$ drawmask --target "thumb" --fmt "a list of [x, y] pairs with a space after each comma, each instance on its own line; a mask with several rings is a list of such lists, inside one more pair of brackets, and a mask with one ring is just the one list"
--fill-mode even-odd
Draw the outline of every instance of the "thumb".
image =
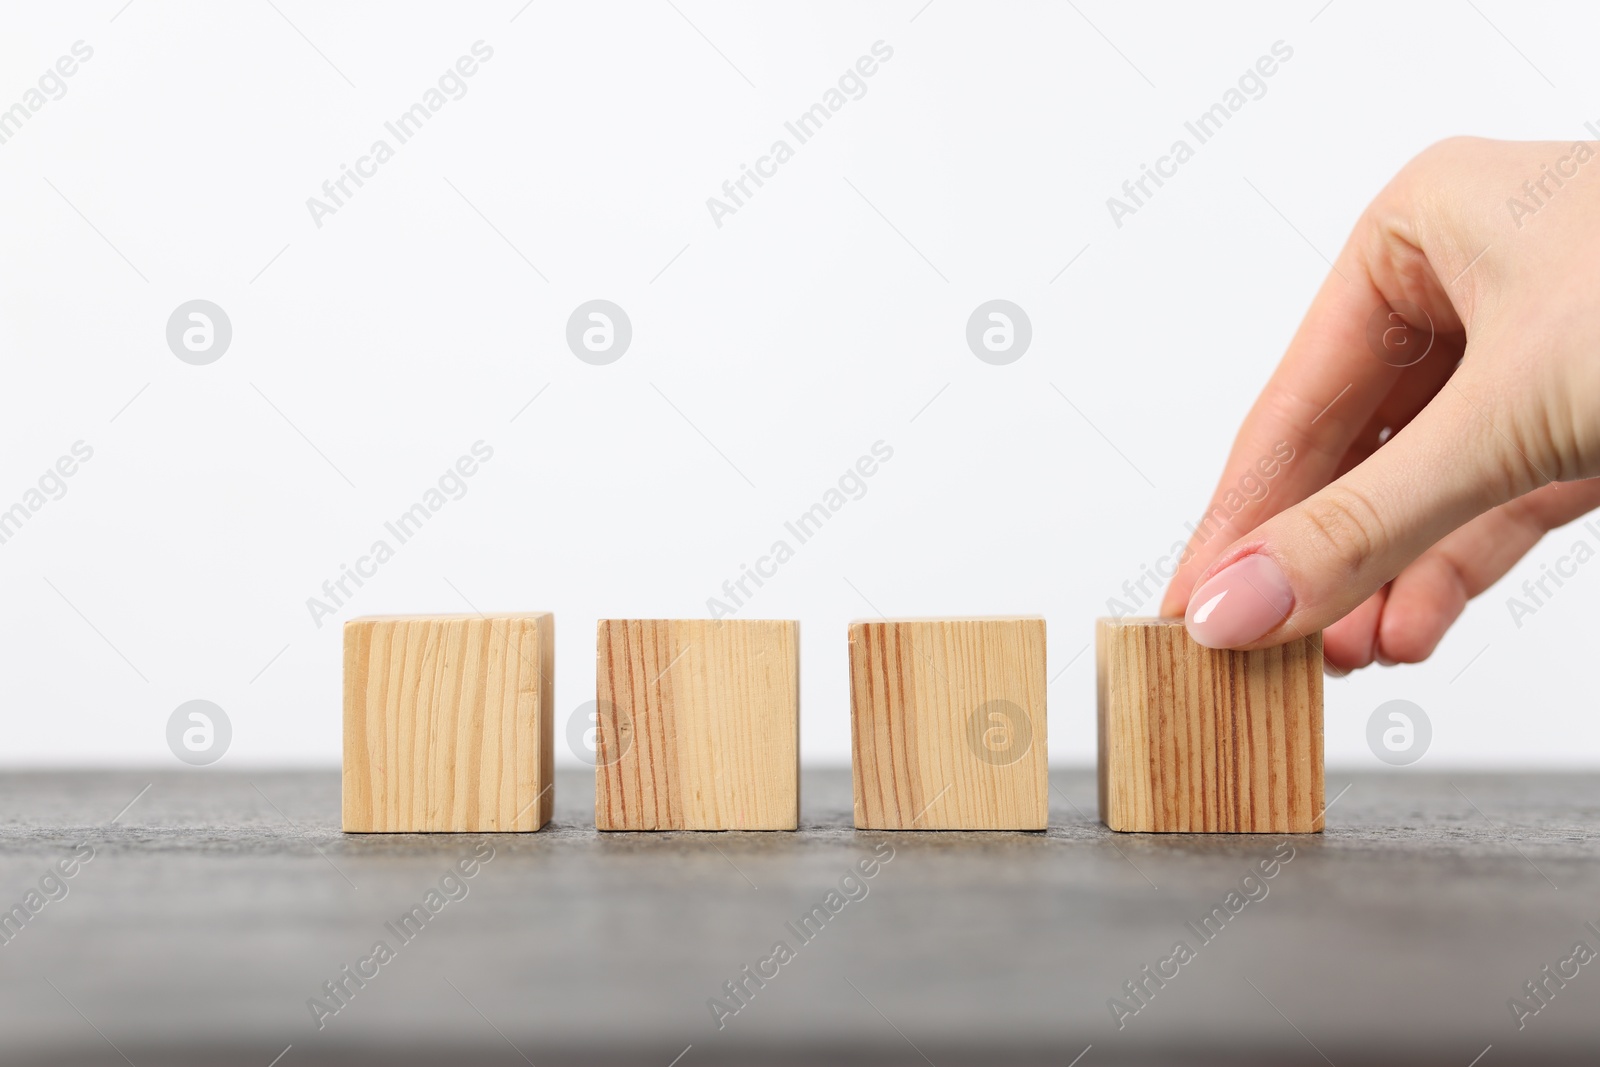
[[[1224, 551], [1197, 583], [1186, 610], [1187, 631], [1201, 646], [1246, 649], [1274, 646], [1320, 631], [1358, 606], [1436, 542], [1471, 519], [1551, 480], [1492, 419], [1491, 407], [1449, 382], [1414, 420], [1361, 464], [1311, 497], [1273, 517]], [[1500, 416], [1508, 432], [1513, 422]]]

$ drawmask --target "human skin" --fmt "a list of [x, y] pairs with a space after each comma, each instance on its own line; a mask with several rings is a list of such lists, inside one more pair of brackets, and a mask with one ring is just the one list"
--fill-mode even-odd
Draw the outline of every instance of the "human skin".
[[1277, 368], [1238, 431], [1212, 506], [1282, 440], [1296, 450], [1265, 496], [1246, 505], [1220, 534], [1195, 535], [1163, 598], [1163, 615], [1184, 615], [1194, 639], [1209, 647], [1263, 648], [1323, 630], [1326, 660], [1335, 670], [1420, 661], [1428, 657], [1468, 602], [1499, 579], [1549, 531], [1600, 505], [1600, 145], [1580, 142], [1508, 142], [1459, 137], [1432, 146], [1406, 165], [1362, 214]]

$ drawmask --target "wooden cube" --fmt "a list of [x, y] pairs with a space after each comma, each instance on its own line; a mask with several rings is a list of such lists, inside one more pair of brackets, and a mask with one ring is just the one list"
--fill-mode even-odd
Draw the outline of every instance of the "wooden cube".
[[488, 616], [367, 617], [350, 620], [345, 627], [343, 801], [343, 829], [348, 832], [486, 832], [539, 829], [550, 819], [553, 801], [553, 615], [540, 613]]
[[1097, 629], [1099, 770], [1099, 817], [1117, 831], [1212, 833], [1293, 833], [1321, 831], [1324, 807], [1322, 647], [1321, 633], [1274, 648], [1245, 652], [1208, 649], [1190, 639], [1182, 619], [1100, 619]]
[[1046, 635], [1042, 617], [856, 621], [849, 628], [855, 827], [863, 829], [1043, 830], [1047, 826]]
[[596, 827], [603, 831], [715, 830], [795, 830], [798, 826], [798, 623], [792, 620], [600, 620], [597, 635]]

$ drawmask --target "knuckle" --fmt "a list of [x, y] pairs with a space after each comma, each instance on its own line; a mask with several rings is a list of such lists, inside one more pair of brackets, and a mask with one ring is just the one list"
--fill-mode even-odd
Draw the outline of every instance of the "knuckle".
[[1389, 541], [1378, 511], [1364, 494], [1347, 486], [1334, 485], [1304, 503], [1302, 516], [1310, 534], [1321, 544], [1327, 555], [1339, 561], [1352, 575], [1361, 571], [1383, 552]]
[[1463, 164], [1481, 163], [1485, 155], [1492, 150], [1492, 142], [1487, 139], [1464, 135], [1448, 136], [1430, 144], [1405, 164], [1404, 171], [1432, 178], [1459, 173]]
[[1574, 460], [1582, 451], [1577, 442], [1593, 421], [1579, 413], [1578, 405], [1583, 403], [1581, 396], [1570, 395], [1569, 406], [1531, 405], [1520, 412], [1510, 411], [1504, 416], [1508, 427], [1503, 456], [1506, 475], [1508, 499], [1519, 497], [1552, 481], [1569, 481], [1581, 476], [1581, 465]]
[[1462, 154], [1480, 151], [1487, 142], [1484, 138], [1467, 135], [1452, 135], [1440, 139], [1427, 146], [1415, 157], [1415, 161], [1423, 161], [1434, 162], [1442, 159], [1449, 160], [1457, 158]]
[[1483, 506], [1487, 508], [1519, 498], [1549, 482], [1567, 480], [1574, 468], [1570, 461], [1573, 424], [1565, 422], [1560, 412], [1547, 405], [1528, 403], [1524, 392], [1509, 382], [1500, 388], [1486, 389], [1474, 402], [1472, 429], [1483, 464]]

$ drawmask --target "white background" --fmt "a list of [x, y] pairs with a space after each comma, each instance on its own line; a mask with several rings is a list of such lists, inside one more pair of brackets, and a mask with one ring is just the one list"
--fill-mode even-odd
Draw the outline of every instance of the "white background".
[[[177, 704], [202, 697], [227, 709], [235, 735], [223, 765], [332, 763], [340, 746], [340, 621], [358, 614], [545, 609], [557, 614], [557, 738], [570, 711], [593, 696], [593, 625], [599, 616], [704, 616], [711, 597], [880, 438], [895, 456], [740, 615], [802, 619], [802, 759], [849, 759], [846, 622], [887, 615], [1041, 613], [1049, 619], [1051, 760], [1093, 761], [1093, 622], [1124, 581], [1163, 553], [1205, 506], [1233, 433], [1364, 203], [1410, 155], [1447, 134], [1573, 140], [1600, 111], [1593, 11], [1482, 0], [1472, 4], [993, 4], [754, 5], [685, 0], [614, 4], [348, 5], [105, 3], [9, 6], [0, 25], [0, 107], [9, 106], [80, 39], [95, 55], [0, 151], [0, 508], [11, 505], [80, 438], [95, 455], [0, 551], [5, 763], [175, 763], [164, 735]], [[1561, 531], [1471, 608], [1428, 665], [1367, 671], [1326, 688], [1329, 763], [1373, 768], [1364, 723], [1383, 700], [1413, 699], [1435, 724], [1426, 766], [1593, 764], [1597, 744], [1592, 655], [1598, 564], [1517, 629], [1505, 597], [1575, 540]], [[495, 458], [331, 620], [315, 628], [305, 603], [480, 438]], [[1114, 227], [1105, 202], [1281, 39], [1294, 57], [1137, 215]], [[827, 126], [719, 230], [704, 204], [881, 39], [895, 54]], [[305, 203], [481, 38], [494, 57], [320, 230]], [[967, 316], [995, 297], [1017, 301], [1033, 320], [1033, 346], [1012, 366], [982, 364], [964, 343]], [[180, 363], [164, 342], [168, 314], [192, 298], [215, 300], [232, 317], [233, 346], [209, 367]], [[632, 316], [633, 347], [610, 367], [583, 364], [564, 345], [568, 314], [599, 296]]]

